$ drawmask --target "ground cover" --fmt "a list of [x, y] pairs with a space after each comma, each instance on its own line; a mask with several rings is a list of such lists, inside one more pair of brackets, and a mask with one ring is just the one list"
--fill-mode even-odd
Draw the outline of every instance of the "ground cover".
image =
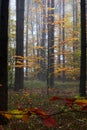
[[[71, 83], [71, 85], [66, 83], [65, 82], [65, 86], [59, 83], [56, 83], [60, 85], [53, 88], [49, 88], [49, 92], [47, 92], [48, 89], [46, 88], [45, 83], [42, 86], [38, 85], [38, 81], [36, 84], [37, 84], [36, 86], [32, 86], [32, 84], [30, 83], [28, 88], [28, 83], [24, 86], [26, 86], [24, 90], [20, 90], [19, 92], [16, 92], [11, 89], [9, 89], [9, 91], [8, 96], [9, 94], [8, 103], [9, 111], [17, 110], [25, 110], [31, 108], [37, 108], [44, 111], [45, 112], [50, 115], [50, 117], [56, 120], [56, 125], [53, 125], [53, 127], [47, 127], [49, 126], [49, 122], [48, 120], [42, 121], [41, 117], [34, 114], [31, 115], [26, 123], [20, 118], [11, 118], [9, 123], [8, 126], [4, 126], [4, 130], [87, 130], [87, 110], [83, 111], [78, 111], [81, 109], [77, 108], [78, 109], [74, 110], [70, 108], [68, 103], [68, 106], [64, 104], [64, 100], [60, 100], [60, 98], [66, 99], [67, 100], [69, 98], [74, 99], [72, 98], [78, 97], [78, 83]], [[54, 123], [52, 119], [51, 121], [53, 123]], [[51, 101], [49, 100], [52, 99]], [[35, 82], [34, 83], [35, 85]]]

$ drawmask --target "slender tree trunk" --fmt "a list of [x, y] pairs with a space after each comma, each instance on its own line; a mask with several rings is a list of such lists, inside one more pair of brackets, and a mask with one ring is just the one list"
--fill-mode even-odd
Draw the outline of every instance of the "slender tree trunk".
[[[34, 22], [33, 17], [33, 12], [31, 8], [31, 25], [32, 31], [32, 36], [33, 48], [33, 55], [35, 55], [35, 47], [34, 49], [35, 45], [33, 44], [35, 44], [34, 31], [34, 24], [33, 20]], [[33, 2], [31, 0], [31, 7], [32, 9], [33, 7]]]
[[81, 0], [81, 60], [80, 75], [80, 90], [79, 88], [80, 96], [81, 96], [85, 97], [86, 95], [86, 68], [87, 70], [86, 65], [86, 46], [87, 48], [86, 41], [86, 1], [85, 0]]
[[[65, 53], [65, 46], [63, 42], [62, 52], [63, 54], [62, 53], [63, 61], [63, 68], [65, 68], [65, 56], [64, 51]], [[65, 0], [63, 0], [63, 6], [62, 4], [63, 10], [63, 15], [62, 13], [63, 16], [62, 17], [64, 21], [65, 15]], [[65, 38], [65, 27], [62, 28], [62, 39], [64, 42]], [[65, 71], [63, 71], [62, 76], [62, 81], [65, 82], [66, 76], [65, 75]], [[65, 23], [63, 21], [63, 27], [64, 25]]]
[[[77, 28], [77, 0], [73, 0], [73, 38], [78, 36], [76, 34]], [[74, 67], [73, 65], [74, 69], [76, 67], [75, 64], [77, 59], [75, 57], [75, 53], [77, 50], [77, 46], [76, 48], [77, 44], [77, 41], [73, 41], [73, 61]]]
[[[54, 21], [54, 10], [52, 10], [54, 7], [54, 2], [55, 1], [51, 0], [52, 1], [48, 0], [48, 66], [47, 81], [47, 86], [50, 87], [54, 87], [54, 23], [53, 25]], [[51, 11], [50, 9], [51, 7]]]
[[[61, 38], [61, 24], [58, 25], [59, 30], [59, 34], [58, 43], [59, 41], [58, 46], [58, 54], [59, 52], [58, 57], [58, 65], [61, 66], [61, 54], [60, 56], [61, 48], [61, 44], [60, 46]], [[58, 9], [59, 17], [59, 21], [61, 21], [61, 7], [62, 3], [61, 0], [59, 0], [59, 11]], [[58, 80], [60, 80], [61, 76], [59, 74], [58, 76]]]
[[[22, 56], [23, 58], [24, 54], [24, 47], [23, 42], [24, 38], [23, 40], [24, 35], [23, 37], [24, 33], [24, 0], [16, 0], [16, 14], [17, 12], [16, 17], [16, 56]], [[23, 67], [21, 68], [17, 67], [16, 69], [15, 67], [15, 85], [14, 90], [17, 90], [25, 88], [24, 87], [24, 68]], [[23, 62], [23, 60], [17, 58], [16, 60], [21, 60], [22, 64]]]
[[43, 2], [43, 6], [42, 13], [43, 17], [42, 18], [42, 33], [41, 46], [44, 48], [40, 50], [42, 51], [40, 51], [41, 53], [41, 57], [44, 59], [40, 60], [41, 69], [40, 76], [40, 80], [45, 81], [46, 79], [46, 48], [45, 50], [46, 46], [46, 17], [45, 19], [46, 15], [46, 0], [41, 1]]
[[[36, 2], [36, 33], [37, 37], [36, 35], [37, 39], [37, 46], [39, 46], [39, 29], [38, 18], [39, 18], [38, 15], [38, 4]], [[37, 49], [37, 57], [39, 57], [39, 49]], [[38, 62], [39, 64], [39, 59]]]
[[7, 65], [8, 57], [8, 12], [9, 0], [0, 0], [0, 111], [4, 111], [5, 109], [5, 112], [8, 108], [8, 76], [7, 72], [8, 64]]
[[[28, 21], [29, 15], [29, 0], [27, 0], [27, 10], [26, 14], [27, 12], [26, 17], [26, 57], [28, 57], [28, 44], [29, 40], [28, 35], [28, 26], [29, 22], [28, 24], [29, 19]], [[26, 75], [26, 79], [28, 76], [28, 67], [26, 67]], [[26, 60], [26, 66], [28, 65], [28, 60]]]

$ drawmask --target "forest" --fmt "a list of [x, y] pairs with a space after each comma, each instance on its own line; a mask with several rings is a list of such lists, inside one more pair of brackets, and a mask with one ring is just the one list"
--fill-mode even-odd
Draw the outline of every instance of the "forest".
[[87, 130], [87, 66], [87, 0], [0, 0], [0, 130], [64, 130]]

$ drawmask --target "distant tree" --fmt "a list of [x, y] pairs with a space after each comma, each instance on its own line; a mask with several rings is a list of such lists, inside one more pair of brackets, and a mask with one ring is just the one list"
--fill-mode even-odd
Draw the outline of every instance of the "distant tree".
[[[59, 35], [58, 42], [58, 54], [59, 52], [57, 62], [60, 67], [61, 65], [61, 57], [60, 53], [61, 51], [61, 47], [60, 43], [62, 38], [61, 37], [62, 33], [61, 35], [62, 28], [61, 30], [61, 24], [58, 25], [59, 34], [58, 37]], [[59, 16], [59, 21], [61, 21], [62, 17], [61, 18], [62, 7], [61, 9], [62, 2], [63, 1], [59, 0], [59, 4], [58, 8], [59, 6], [58, 10]], [[62, 78], [60, 77], [62, 76], [58, 75], [58, 80]]]
[[8, 68], [7, 64], [8, 66], [7, 62], [8, 58], [7, 60], [8, 50], [8, 12], [9, 0], [0, 0], [0, 111], [6, 110], [4, 111], [6, 111], [8, 107], [7, 108], [8, 104], [8, 84], [7, 80], [8, 82], [8, 78], [7, 69]]
[[[77, 14], [77, 0], [73, 0], [73, 38], [78, 36], [76, 34], [77, 28], [78, 17]], [[78, 45], [77, 41], [73, 41], [73, 64], [77, 63], [76, 62], [77, 58], [76, 59], [75, 54], [77, 51], [77, 43]], [[74, 65], [74, 69], [76, 66]]]
[[[24, 41], [23, 43], [24, 39], [24, 7], [25, 1], [23, 0], [16, 0], [16, 56], [22, 56], [23, 58], [24, 52]], [[24, 68], [23, 67], [19, 68], [20, 67], [16, 67], [15, 70], [15, 83], [14, 90], [16, 90], [23, 89], [24, 85]], [[17, 58], [16, 58], [16, 60], [21, 60]], [[24, 63], [23, 62], [22, 59], [20, 62]], [[17, 63], [16, 64], [17, 66]]]
[[[39, 20], [40, 16], [37, 14], [39, 14], [38, 11], [38, 7], [39, 5], [36, 1], [35, 9], [36, 7], [36, 36], [37, 42], [37, 46], [39, 46]], [[37, 49], [37, 57], [39, 57], [39, 49]], [[38, 62], [39, 64], [39, 59]]]
[[47, 86], [49, 87], [53, 87], [54, 85], [54, 2], [55, 1], [51, 0], [52, 1], [48, 0], [48, 65], [47, 80]]
[[[65, 53], [64, 55], [65, 49], [65, 44], [63, 43], [62, 50], [62, 54], [63, 52], [62, 56], [63, 68], [65, 68]], [[65, 0], [63, 0], [62, 4], [62, 8], [63, 12], [62, 13], [62, 17], [63, 21], [65, 17]], [[65, 25], [64, 21], [63, 24], [62, 27], [63, 25], [62, 32], [62, 38], [63, 42], [64, 42], [65, 38], [65, 30], [64, 23]], [[64, 83], [66, 76], [65, 75], [65, 71], [63, 71], [62, 74], [62, 80]]]
[[[28, 42], [29, 38], [28, 36], [30, 36], [28, 34], [29, 30], [28, 32], [29, 28], [28, 29], [29, 25], [29, 22], [28, 24], [29, 20], [29, 0], [26, 1], [26, 7], [27, 5], [26, 9], [27, 7], [26, 12], [26, 57], [28, 57], [28, 44], [29, 40]], [[28, 67], [26, 67], [26, 78], [28, 75]], [[26, 65], [28, 65], [28, 60], [26, 60]]]
[[80, 86], [79, 93], [80, 91], [80, 96], [84, 96], [85, 98], [86, 94], [86, 0], [81, 0], [81, 60], [80, 75]]
[[42, 12], [42, 28], [41, 26], [42, 31], [41, 44], [42, 50], [41, 48], [40, 54], [42, 59], [40, 61], [41, 70], [39, 76], [40, 74], [39, 78], [40, 80], [45, 81], [46, 79], [46, 48], [45, 50], [46, 46], [46, 0], [42, 0], [43, 5]]

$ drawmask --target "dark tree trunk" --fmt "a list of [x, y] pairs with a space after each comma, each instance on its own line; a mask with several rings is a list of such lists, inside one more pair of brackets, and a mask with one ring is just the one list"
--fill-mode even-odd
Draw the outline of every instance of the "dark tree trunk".
[[54, 10], [49, 10], [49, 8], [54, 8], [54, 2], [55, 1], [51, 0], [52, 1], [48, 0], [48, 65], [47, 80], [47, 86], [49, 87], [53, 87], [54, 85], [54, 23], [53, 25], [54, 21]]
[[4, 110], [6, 111], [8, 107], [7, 108], [8, 104], [8, 81], [7, 83], [8, 79], [7, 69], [8, 65], [7, 67], [8, 49], [8, 10], [9, 0], [0, 0], [0, 111], [4, 111]]
[[[28, 26], [29, 22], [28, 24], [29, 19], [28, 21], [29, 13], [29, 0], [27, 0], [27, 4], [26, 2], [27, 6], [27, 10], [26, 14], [27, 12], [26, 17], [26, 57], [28, 57], [28, 39], [29, 41], [28, 34]], [[28, 67], [26, 67], [26, 80], [28, 77]], [[26, 60], [26, 66], [28, 66], [28, 60]]]
[[81, 0], [81, 60], [80, 75], [80, 86], [79, 93], [80, 91], [80, 96], [84, 96], [85, 98], [86, 94], [86, 1], [85, 0]]
[[[24, 35], [24, 0], [16, 0], [16, 56], [22, 56], [23, 58], [24, 52], [24, 47], [23, 43], [24, 37], [23, 39]], [[25, 88], [24, 87], [24, 71], [23, 67], [21, 68], [17, 67], [16, 69], [15, 67], [15, 85], [14, 90], [17, 90]], [[15, 59], [18, 60], [18, 59], [19, 58]], [[21, 62], [23, 62], [22, 59]]]

